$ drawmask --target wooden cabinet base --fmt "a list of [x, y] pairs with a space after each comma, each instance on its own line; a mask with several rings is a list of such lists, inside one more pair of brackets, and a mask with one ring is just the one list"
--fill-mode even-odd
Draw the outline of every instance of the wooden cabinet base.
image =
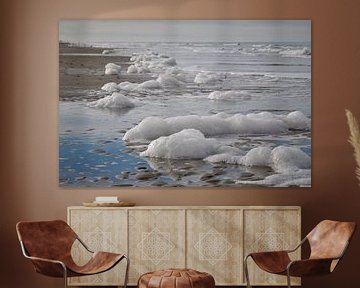
[[[123, 207], [68, 207], [68, 223], [93, 250], [100, 250], [112, 252], [124, 252], [130, 256], [130, 264], [129, 285], [136, 285], [139, 277], [146, 272], [170, 268], [189, 268], [208, 273], [214, 276], [217, 285], [244, 286], [245, 282], [243, 271], [243, 259], [246, 254], [253, 252], [294, 248], [301, 240], [301, 208], [297, 206], [195, 206], [163, 206], [155, 207], [151, 206]], [[88, 286], [111, 285], [122, 285], [125, 265], [120, 265], [116, 269], [94, 276], [69, 279], [69, 285], [84, 285]], [[270, 286], [286, 285], [286, 277], [264, 273], [250, 262], [250, 280], [253, 285], [265, 285]], [[88, 255], [75, 244], [72, 253], [79, 264], [87, 260]], [[300, 279], [293, 279], [292, 284], [300, 286]], [[296, 251], [294, 258], [299, 259], [301, 251]]]

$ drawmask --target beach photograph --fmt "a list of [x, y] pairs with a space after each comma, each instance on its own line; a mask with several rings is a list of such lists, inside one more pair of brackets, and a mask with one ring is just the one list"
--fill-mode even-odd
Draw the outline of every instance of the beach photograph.
[[311, 20], [60, 20], [59, 28], [59, 186], [72, 188], [93, 187], [311, 187]]

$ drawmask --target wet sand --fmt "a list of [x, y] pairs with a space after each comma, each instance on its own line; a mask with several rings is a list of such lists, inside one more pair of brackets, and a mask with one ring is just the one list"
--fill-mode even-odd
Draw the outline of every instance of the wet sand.
[[114, 82], [119, 83], [124, 81], [135, 82], [142, 82], [148, 80], [144, 76], [123, 74], [117, 75], [105, 75], [105, 65], [108, 63], [114, 63], [122, 66], [123, 71], [126, 71], [130, 64], [131, 65], [129, 56], [122, 56], [110, 54], [101, 54], [106, 49], [95, 47], [70, 47], [64, 44], [59, 44], [59, 98], [63, 101], [75, 101], [87, 99], [92, 100], [99, 98], [97, 94], [93, 91], [99, 90], [105, 84], [109, 82]]

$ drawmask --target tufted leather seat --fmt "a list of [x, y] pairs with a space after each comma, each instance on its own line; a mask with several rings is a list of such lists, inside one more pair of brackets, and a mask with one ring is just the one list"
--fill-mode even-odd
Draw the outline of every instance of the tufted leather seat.
[[212, 275], [204, 272], [200, 272], [192, 269], [165, 269], [167, 270], [162, 270], [151, 272], [146, 273], [141, 276], [138, 281], [138, 288], [197, 288], [215, 288], [215, 281]]

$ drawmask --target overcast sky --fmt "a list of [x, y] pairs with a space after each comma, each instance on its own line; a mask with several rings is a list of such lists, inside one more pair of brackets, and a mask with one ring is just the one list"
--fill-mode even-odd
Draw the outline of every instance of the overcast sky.
[[311, 42], [311, 20], [63, 20], [59, 22], [59, 39], [72, 42], [181, 42]]

